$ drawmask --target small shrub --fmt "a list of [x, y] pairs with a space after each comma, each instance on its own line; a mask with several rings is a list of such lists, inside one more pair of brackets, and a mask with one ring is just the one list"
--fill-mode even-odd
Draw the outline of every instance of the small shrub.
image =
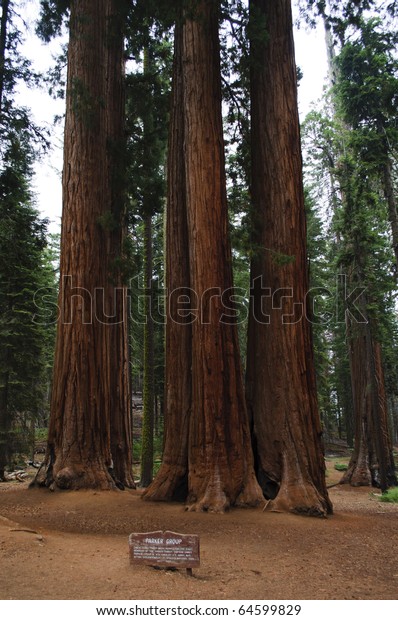
[[395, 487], [382, 494], [380, 498], [380, 501], [384, 502], [393, 503], [398, 503], [398, 487]]
[[39, 442], [46, 441], [47, 441], [48, 435], [48, 428], [36, 428], [35, 431], [35, 441]]
[[139, 462], [141, 458], [141, 452], [142, 448], [141, 439], [135, 439], [133, 442], [133, 461], [135, 462]]
[[348, 469], [348, 465], [343, 463], [335, 463], [334, 465], [334, 469], [338, 471], [347, 471]]

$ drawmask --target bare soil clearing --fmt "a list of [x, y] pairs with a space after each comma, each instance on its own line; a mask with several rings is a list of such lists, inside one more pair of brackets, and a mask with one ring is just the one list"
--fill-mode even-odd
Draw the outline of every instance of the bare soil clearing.
[[[328, 519], [316, 519], [254, 509], [234, 510], [222, 515], [185, 512], [180, 504], [147, 503], [141, 500], [139, 491], [100, 492], [88, 491], [50, 493], [46, 490], [27, 490], [27, 483], [12, 483], [0, 486], [0, 550], [1, 566], [0, 599], [100, 599], [104, 600], [209, 599], [396, 599], [398, 595], [398, 505], [382, 504], [372, 497], [370, 489], [338, 486], [329, 489], [336, 514]], [[184, 571], [155, 570], [144, 566], [129, 566], [128, 535], [132, 532], [167, 530], [199, 534], [201, 539], [201, 565], [190, 579]], [[332, 472], [328, 478], [328, 486], [341, 477], [341, 472]]]

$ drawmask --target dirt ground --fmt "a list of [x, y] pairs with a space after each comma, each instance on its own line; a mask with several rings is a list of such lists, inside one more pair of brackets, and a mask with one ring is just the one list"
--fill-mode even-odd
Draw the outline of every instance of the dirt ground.
[[[51, 493], [47, 490], [29, 490], [26, 483], [0, 484], [0, 599], [174, 600], [218, 599], [227, 600], [348, 599], [398, 599], [398, 505], [380, 503], [369, 488], [356, 489], [338, 485], [329, 490], [336, 514], [326, 520], [270, 512], [261, 509], [233, 510], [223, 515], [185, 512], [180, 504], [147, 503], [141, 500], [139, 491], [96, 492], [88, 491]], [[156, 570], [150, 567], [129, 565], [128, 536], [131, 532], [145, 532], [169, 529], [176, 532], [200, 534], [201, 566], [195, 570], [193, 579], [184, 571]], [[333, 471], [328, 478], [328, 486], [338, 480], [341, 474]]]

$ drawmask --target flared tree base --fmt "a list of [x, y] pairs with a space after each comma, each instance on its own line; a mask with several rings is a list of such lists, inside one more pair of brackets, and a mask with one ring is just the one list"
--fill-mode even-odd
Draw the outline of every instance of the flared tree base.
[[98, 464], [91, 464], [84, 467], [81, 465], [68, 465], [58, 468], [54, 465], [50, 463], [44, 462], [30, 486], [33, 487], [46, 487], [53, 491], [58, 490], [78, 490], [85, 489], [108, 490], [116, 490], [118, 486], [107, 468]]
[[270, 501], [267, 505], [267, 510], [282, 512], [290, 512], [296, 514], [307, 516], [324, 518], [333, 513], [332, 503], [327, 499], [324, 499], [311, 483], [297, 485], [286, 482], [282, 482], [280, 489], [276, 498]]
[[340, 484], [349, 484], [354, 487], [367, 486], [372, 486], [372, 478], [371, 473], [369, 468], [365, 466], [352, 465], [343, 476], [340, 481]]
[[[188, 491], [188, 477], [186, 468], [163, 464], [151, 485], [144, 492], [141, 498], [147, 501], [178, 501], [186, 503], [186, 510], [192, 512], [205, 512], [222, 513], [227, 511], [232, 507], [256, 507], [265, 501], [260, 488], [253, 474], [238, 495], [228, 493], [222, 484], [219, 475], [208, 477], [199, 484], [199, 478], [195, 478], [197, 490], [194, 483]], [[231, 485], [227, 484], [226, 489]]]
[[148, 501], [161, 501], [168, 502], [177, 501], [184, 502], [187, 496], [188, 482], [187, 471], [185, 467], [179, 466], [174, 466], [169, 464], [163, 463], [160, 468], [158, 473], [153, 481], [142, 494], [142, 499]]
[[333, 507], [328, 495], [326, 484], [321, 476], [317, 479], [312, 477], [308, 466], [298, 458], [292, 458], [294, 453], [294, 443], [285, 446], [285, 450], [281, 455], [283, 466], [280, 478], [267, 472], [267, 467], [259, 468], [259, 477], [264, 492], [264, 496], [269, 498], [266, 509], [281, 512], [289, 512], [307, 516], [324, 518], [333, 513]]

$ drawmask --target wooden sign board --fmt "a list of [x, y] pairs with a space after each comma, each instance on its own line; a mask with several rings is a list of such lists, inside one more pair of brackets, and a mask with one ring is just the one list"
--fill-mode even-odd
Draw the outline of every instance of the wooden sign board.
[[145, 533], [132, 533], [129, 537], [130, 559], [130, 564], [137, 564], [155, 566], [169, 568], [173, 567], [191, 569], [200, 565], [199, 535], [188, 535], [167, 531], [156, 531]]

